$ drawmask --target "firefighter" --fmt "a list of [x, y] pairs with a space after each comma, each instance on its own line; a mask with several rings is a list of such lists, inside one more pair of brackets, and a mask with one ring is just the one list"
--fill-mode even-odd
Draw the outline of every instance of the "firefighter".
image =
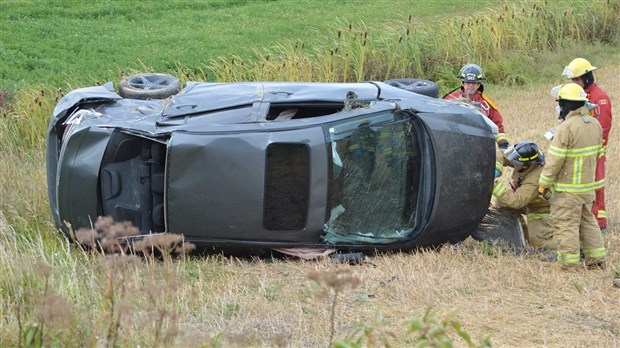
[[570, 83], [553, 90], [558, 90], [556, 98], [559, 104], [559, 124], [547, 154], [546, 162], [539, 181], [539, 192], [545, 197], [551, 189], [551, 212], [555, 226], [554, 237], [558, 244], [557, 261], [565, 268], [580, 267], [580, 247], [583, 252], [586, 266], [604, 268], [606, 255], [601, 231], [592, 212], [592, 205], [595, 198], [594, 190], [601, 186], [595, 179], [596, 160], [603, 153], [602, 140], [602, 127], [595, 118], [590, 117], [586, 105], [587, 100], [585, 90], [577, 83]]
[[[594, 111], [593, 116], [597, 118], [603, 129], [603, 155], [598, 159], [597, 163], [595, 180], [598, 182], [603, 182], [605, 178], [605, 164], [606, 160], [605, 153], [608, 141], [608, 137], [612, 124], [612, 108], [610, 99], [606, 93], [594, 82], [594, 77], [592, 71], [597, 68], [591, 65], [589, 61], [583, 58], [576, 58], [565, 68], [562, 75], [580, 85], [586, 91], [588, 100], [598, 106]], [[607, 215], [605, 205], [604, 185], [595, 191], [596, 198], [593, 207], [593, 212], [603, 233], [607, 227]]]
[[461, 86], [451, 91], [442, 98], [447, 99], [466, 99], [480, 105], [479, 106], [480, 111], [494, 123], [497, 125], [499, 133], [496, 138], [498, 146], [502, 149], [508, 149], [509, 143], [504, 132], [503, 119], [499, 111], [497, 106], [487, 95], [483, 93], [484, 89], [482, 82], [486, 81], [485, 75], [482, 69], [476, 64], [468, 64], [463, 66], [457, 75], [457, 78], [462, 81]]
[[557, 249], [557, 244], [553, 239], [554, 229], [550, 214], [550, 203], [538, 194], [538, 183], [545, 161], [543, 153], [535, 143], [526, 141], [516, 144], [505, 151], [498, 151], [498, 161], [499, 171], [503, 171], [503, 165], [514, 167], [512, 181], [509, 186], [500, 181], [496, 182], [492, 193], [500, 206], [516, 210], [527, 216], [527, 224], [524, 224], [526, 237], [530, 245], [536, 248]]

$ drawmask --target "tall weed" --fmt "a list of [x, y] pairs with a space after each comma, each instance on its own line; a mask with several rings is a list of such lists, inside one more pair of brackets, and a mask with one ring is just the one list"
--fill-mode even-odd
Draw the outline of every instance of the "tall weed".
[[[45, 188], [38, 185], [45, 183], [45, 137], [50, 117], [56, 104], [63, 95], [63, 90], [36, 86], [30, 89], [21, 90], [12, 97], [9, 107], [0, 108], [0, 162], [3, 166], [0, 170], [0, 210], [3, 210], [14, 227], [24, 226], [26, 230], [49, 229], [49, 207], [46, 199], [47, 193]], [[33, 190], [33, 183], [40, 188]]]
[[332, 35], [324, 37], [323, 44], [317, 46], [311, 51], [304, 50], [304, 42], [279, 45], [272, 49], [257, 51], [255, 58], [244, 60], [238, 57], [217, 59], [210, 62], [211, 77], [218, 81], [275, 80], [300, 81], [341, 81], [383, 80], [398, 77], [414, 77], [430, 79], [442, 83], [457, 83], [454, 77], [445, 82], [448, 75], [445, 70], [454, 71], [467, 62], [476, 62], [491, 71], [504, 71], [505, 73], [489, 76], [494, 83], [524, 84], [522, 74], [535, 75], [535, 67], [529, 64], [532, 53], [557, 50], [578, 43], [612, 43], [617, 41], [620, 30], [620, 0], [597, 0], [576, 12], [566, 8], [562, 3], [529, 1], [511, 2], [468, 16], [459, 16], [434, 22], [420, 22], [410, 15], [405, 21], [392, 21], [388, 27], [368, 28], [365, 24], [337, 23]]

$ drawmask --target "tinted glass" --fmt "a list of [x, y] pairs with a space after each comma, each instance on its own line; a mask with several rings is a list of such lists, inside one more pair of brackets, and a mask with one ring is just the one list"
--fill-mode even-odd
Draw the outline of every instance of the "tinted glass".
[[415, 128], [409, 118], [401, 118], [390, 112], [385, 112], [354, 121], [335, 125], [329, 128], [332, 160], [329, 194], [330, 209], [325, 226], [325, 241], [332, 243], [388, 243], [405, 238], [413, 231], [420, 180], [421, 167], [420, 148]]
[[267, 149], [265, 198], [264, 209], [264, 223], [266, 228], [270, 230], [296, 230], [303, 229], [306, 225], [309, 196], [309, 148], [303, 144], [274, 143], [269, 145]]

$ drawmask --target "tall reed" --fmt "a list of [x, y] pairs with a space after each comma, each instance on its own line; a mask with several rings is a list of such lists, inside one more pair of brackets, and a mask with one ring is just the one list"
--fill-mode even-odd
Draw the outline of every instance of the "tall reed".
[[[285, 43], [268, 50], [258, 50], [253, 58], [243, 60], [239, 57], [221, 58], [209, 62], [210, 77], [218, 81], [275, 80], [300, 81], [341, 81], [383, 80], [398, 77], [418, 77], [442, 82], [447, 75], [446, 70], [455, 70], [467, 62], [475, 62], [492, 70], [495, 66], [516, 55], [521, 59], [510, 59], [512, 69], [531, 73], [534, 68], [526, 63], [530, 55], [536, 52], [556, 50], [580, 42], [616, 42], [620, 29], [620, 0], [595, 0], [577, 12], [566, 8], [563, 3], [551, 2], [526, 1], [514, 3], [506, 2], [500, 6], [466, 16], [457, 17], [422, 23], [411, 16], [403, 20], [395, 20], [384, 28], [369, 28], [364, 24], [336, 23], [333, 33], [323, 39], [324, 43], [309, 50], [304, 48], [304, 43]], [[494, 82], [523, 83], [521, 79], [507, 73], [491, 77]]]

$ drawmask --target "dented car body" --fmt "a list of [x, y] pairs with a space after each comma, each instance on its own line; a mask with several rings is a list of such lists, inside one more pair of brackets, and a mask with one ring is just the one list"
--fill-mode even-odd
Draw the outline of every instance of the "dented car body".
[[55, 109], [48, 132], [47, 157], [48, 193], [54, 222], [65, 234], [82, 227], [90, 227], [97, 216], [110, 216], [116, 221], [131, 221], [142, 233], [167, 232], [183, 234], [186, 240], [202, 246], [226, 249], [313, 247], [330, 247], [351, 250], [404, 250], [461, 241], [470, 235], [487, 212], [494, 178], [495, 146], [493, 128], [485, 118], [471, 106], [429, 97], [377, 82], [355, 83], [295, 83], [273, 82], [232, 83], [189, 82], [181, 92], [166, 99], [146, 100], [124, 98], [114, 91], [112, 84], [75, 90], [64, 96]]

